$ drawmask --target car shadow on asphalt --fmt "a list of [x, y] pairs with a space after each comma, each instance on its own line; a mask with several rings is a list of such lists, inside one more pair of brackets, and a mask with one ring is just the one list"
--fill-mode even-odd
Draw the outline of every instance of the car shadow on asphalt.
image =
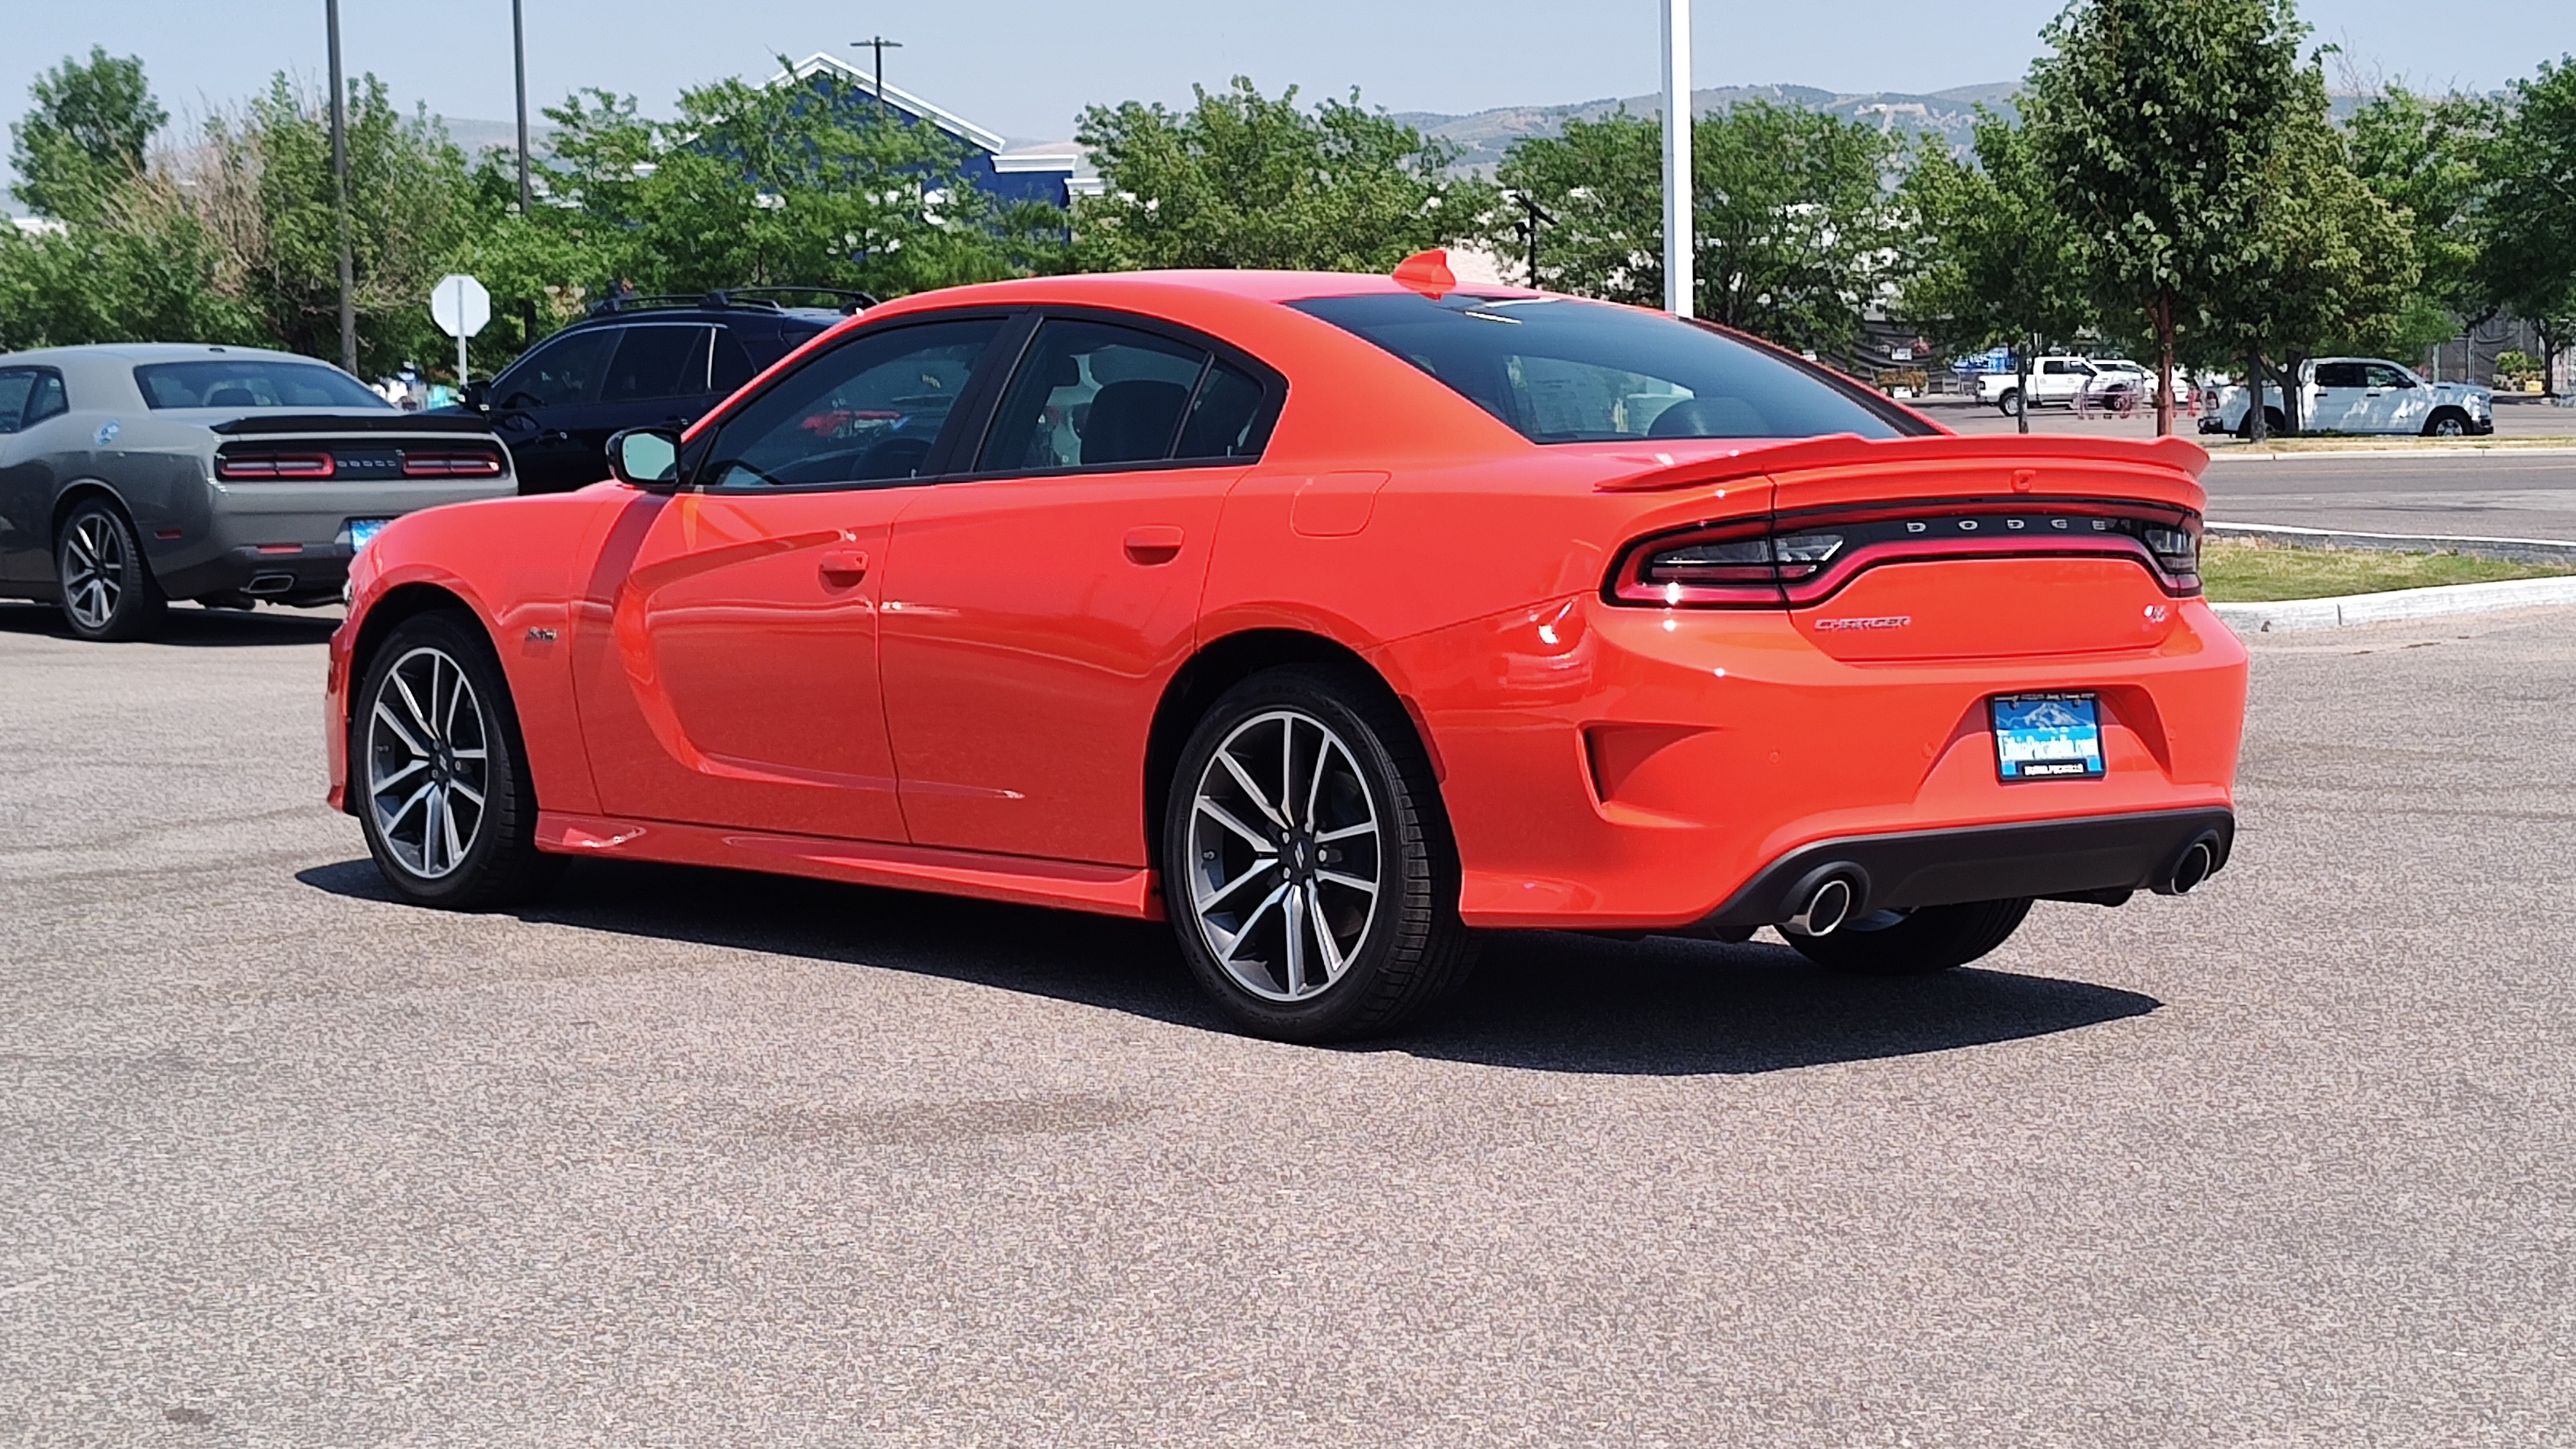
[[[1487, 938], [1476, 974], [1451, 1008], [1419, 1030], [1354, 1047], [1524, 1070], [1647, 1075], [1740, 1074], [1897, 1057], [2026, 1039], [2142, 1016], [2162, 1005], [2149, 995], [2069, 979], [1972, 968], [1924, 978], [1865, 978], [1824, 971], [1781, 945], [1721, 945], [1667, 938], [1627, 941], [1554, 932], [1510, 932]], [[926, 975], [1121, 1012], [1193, 1029], [1224, 1032], [1228, 1025], [1199, 995], [1165, 926], [1083, 914], [715, 869], [581, 860], [546, 899], [512, 914], [531, 922]], [[303, 870], [298, 881], [331, 894], [392, 904], [393, 897], [370, 861], [359, 859]]]
[[[338, 615], [305, 610], [282, 610], [263, 606], [255, 610], [210, 609], [184, 603], [173, 605], [149, 644], [202, 648], [265, 647], [324, 644], [341, 621]], [[73, 639], [59, 609], [50, 604], [0, 603], [0, 633]]]

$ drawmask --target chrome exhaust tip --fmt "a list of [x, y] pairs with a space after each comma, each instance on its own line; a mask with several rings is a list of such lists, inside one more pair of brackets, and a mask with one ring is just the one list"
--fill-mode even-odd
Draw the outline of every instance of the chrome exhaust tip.
[[1809, 892], [1797, 913], [1781, 924], [1781, 930], [1809, 937], [1828, 936], [1848, 918], [1855, 903], [1855, 896], [1851, 881], [1840, 875], [1832, 875], [1820, 882]]
[[290, 573], [277, 572], [256, 575], [243, 587], [242, 592], [259, 597], [281, 595], [293, 589], [296, 584], [296, 576]]
[[2155, 888], [2158, 894], [2178, 896], [2187, 894], [2204, 882], [2219, 867], [2218, 841], [2214, 835], [2204, 835], [2190, 843], [2177, 858], [2162, 880]]

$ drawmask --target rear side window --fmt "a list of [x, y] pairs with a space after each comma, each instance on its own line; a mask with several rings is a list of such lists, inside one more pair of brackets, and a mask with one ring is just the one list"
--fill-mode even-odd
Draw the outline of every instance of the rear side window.
[[1891, 406], [1755, 344], [1659, 314], [1568, 298], [1451, 295], [1438, 300], [1408, 292], [1309, 299], [1289, 305], [1360, 336], [1428, 373], [1535, 443], [1704, 438], [1787, 439], [1846, 434], [1879, 439], [1934, 431]]
[[749, 382], [754, 374], [752, 362], [742, 343], [730, 328], [720, 326], [713, 329], [713, 351], [708, 391], [723, 394], [730, 394]]
[[1042, 324], [1005, 393], [977, 463], [977, 471], [1031, 471], [1164, 461], [1170, 457], [1211, 356], [1203, 349], [1133, 328], [1087, 321], [1052, 318]]
[[153, 408], [274, 408], [320, 407], [392, 410], [392, 404], [346, 374], [319, 364], [247, 358], [146, 364], [134, 368], [135, 379], [148, 405]]
[[1221, 360], [1212, 366], [1195, 396], [1175, 456], [1184, 459], [1215, 459], [1252, 458], [1260, 452], [1260, 440], [1254, 434], [1263, 399], [1263, 386], [1256, 378]]
[[723, 423], [708, 460], [697, 471], [714, 489], [752, 491], [784, 487], [886, 484], [920, 476], [947, 436], [961, 397], [1004, 323], [999, 319], [964, 319], [858, 334], [781, 379]]
[[64, 381], [59, 374], [48, 370], [40, 370], [37, 375], [36, 384], [27, 404], [23, 426], [30, 426], [69, 411]]
[[620, 329], [596, 328], [553, 338], [507, 370], [492, 389], [499, 407], [516, 409], [581, 405], [595, 398]]
[[34, 392], [38, 374], [30, 370], [0, 370], [0, 433], [13, 433], [20, 430], [29, 412], [28, 404]]
[[2330, 362], [2318, 364], [2315, 370], [2315, 385], [2328, 388], [2360, 388], [2366, 386], [2367, 370], [2364, 364], [2356, 362]]
[[708, 346], [713, 327], [682, 325], [642, 325], [625, 328], [619, 338], [599, 396], [601, 403], [621, 403], [701, 394], [707, 390]]

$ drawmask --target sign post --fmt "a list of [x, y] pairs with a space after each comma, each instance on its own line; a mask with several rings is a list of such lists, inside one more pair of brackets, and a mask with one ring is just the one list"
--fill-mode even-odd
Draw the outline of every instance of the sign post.
[[1663, 0], [1664, 38], [1664, 245], [1666, 310], [1679, 317], [1692, 317], [1695, 291], [1693, 234], [1692, 151], [1693, 101], [1690, 74], [1690, 0]]
[[468, 356], [467, 339], [476, 334], [488, 323], [490, 315], [490, 297], [486, 288], [474, 276], [450, 273], [434, 284], [431, 300], [433, 319], [441, 329], [457, 339], [457, 375], [460, 392], [467, 381]]

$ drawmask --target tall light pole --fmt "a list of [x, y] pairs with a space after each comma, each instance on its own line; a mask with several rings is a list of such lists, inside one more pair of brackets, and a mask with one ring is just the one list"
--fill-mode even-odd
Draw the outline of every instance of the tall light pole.
[[884, 95], [883, 60], [884, 51], [889, 48], [902, 48], [902, 43], [878, 36], [865, 40], [851, 42], [852, 48], [868, 47], [874, 50], [875, 72], [874, 81], [876, 101], [882, 107], [887, 105]]
[[523, 10], [523, 0], [512, 0], [518, 165], [517, 172], [519, 203], [523, 218], [529, 214], [531, 202], [528, 113]]
[[338, 268], [341, 366], [354, 376], [359, 368], [354, 302], [354, 268], [347, 177], [346, 117], [338, 0], [326, 0], [332, 164], [339, 245]]
[[1692, 316], [1695, 290], [1693, 234], [1692, 165], [1692, 103], [1689, 54], [1690, 0], [1662, 0], [1664, 25], [1664, 254], [1667, 310], [1680, 318]]

